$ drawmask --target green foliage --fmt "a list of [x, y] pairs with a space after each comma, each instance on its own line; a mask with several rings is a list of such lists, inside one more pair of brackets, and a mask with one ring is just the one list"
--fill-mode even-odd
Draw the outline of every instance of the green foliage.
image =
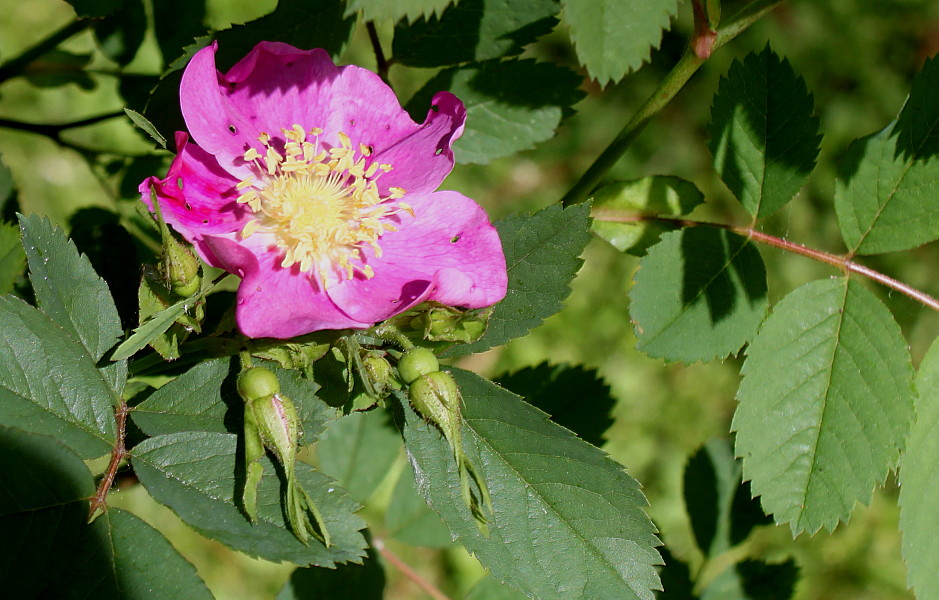
[[664, 221], [656, 220], [650, 217], [679, 217], [689, 214], [704, 201], [704, 196], [693, 183], [673, 176], [652, 176], [634, 180], [610, 182], [592, 193], [593, 215], [592, 231], [621, 251], [637, 256], [643, 256], [649, 247], [656, 243], [663, 232], [673, 230], [676, 226]]
[[602, 452], [553, 423], [544, 414], [512, 394], [466, 371], [454, 372], [463, 396], [463, 447], [491, 488], [494, 511], [487, 538], [480, 533], [472, 516], [464, 507], [452, 452], [438, 430], [425, 422], [404, 403], [404, 437], [419, 490], [460, 541], [499, 579], [537, 598], [650, 598], [660, 583], [653, 567], [661, 561], [654, 547], [659, 545], [653, 525], [643, 510], [647, 503], [636, 481]]
[[400, 436], [389, 425], [387, 412], [380, 410], [374, 410], [367, 412], [355, 412], [330, 422], [316, 447], [320, 470], [333, 478], [358, 502], [365, 503], [385, 477], [398, 456], [401, 443]]
[[724, 182], [750, 213], [757, 218], [767, 217], [789, 202], [801, 188], [814, 167], [819, 150], [819, 119], [813, 115], [814, 109], [813, 97], [807, 90], [803, 79], [796, 74], [787, 60], [779, 58], [768, 46], [761, 53], [748, 55], [742, 63], [735, 61], [721, 82], [713, 103], [709, 145], [715, 161], [715, 167]]
[[571, 71], [554, 65], [527, 60], [509, 60], [478, 63], [443, 70], [425, 84], [406, 107], [416, 120], [423, 120], [434, 94], [441, 90], [449, 90], [463, 101], [467, 110], [467, 119], [464, 133], [454, 146], [456, 162], [485, 164], [530, 148], [554, 136], [563, 116], [584, 94], [577, 89], [582, 79]]
[[346, 563], [338, 566], [334, 569], [312, 568], [297, 568], [277, 596], [275, 600], [307, 600], [313, 598], [354, 598], [358, 600], [383, 600], [385, 584], [385, 573], [374, 552], [370, 549], [362, 565]]
[[105, 17], [117, 11], [126, 0], [66, 0], [74, 9], [78, 18], [96, 18]]
[[365, 21], [381, 22], [386, 21], [397, 22], [405, 17], [410, 23], [420, 17], [428, 18], [441, 16], [446, 8], [457, 3], [458, 0], [398, 0], [391, 2], [384, 0], [348, 0], [345, 16], [349, 16], [360, 10]]
[[125, 112], [135, 125], [145, 132], [149, 136], [161, 147], [165, 149], [166, 147], [166, 139], [152, 123], [139, 113], [126, 107]]
[[562, 308], [562, 302], [569, 294], [568, 285], [583, 262], [579, 257], [589, 239], [588, 224], [589, 206], [581, 205], [564, 209], [555, 204], [531, 216], [511, 215], [495, 223], [503, 242], [508, 274], [508, 289], [506, 297], [495, 308], [485, 334], [474, 343], [455, 346], [442, 356], [461, 356], [484, 350], [525, 334]]
[[178, 598], [207, 599], [212, 597], [190, 564], [183, 559], [160, 533], [136, 517], [118, 509], [113, 509], [90, 525], [86, 524], [88, 507], [86, 499], [95, 492], [91, 474], [80, 457], [54, 439], [7, 427], [0, 427], [0, 447], [5, 459], [0, 465], [0, 476], [4, 491], [0, 505], [0, 526], [4, 533], [4, 544], [0, 545], [0, 582], [5, 594], [18, 598], [55, 597], [164, 598], [168, 600]]
[[935, 568], [939, 555], [939, 542], [935, 534], [939, 525], [939, 516], [932, 501], [939, 493], [939, 390], [939, 343], [935, 342], [921, 362], [916, 380], [917, 393], [915, 402], [916, 420], [912, 427], [907, 443], [907, 447], [900, 460], [900, 528], [903, 535], [903, 554], [908, 570], [907, 584], [915, 590], [918, 598], [930, 598], [939, 595], [939, 572]]
[[550, 415], [552, 421], [572, 431], [585, 441], [596, 446], [602, 446], [605, 440], [604, 433], [613, 423], [610, 413], [615, 403], [609, 386], [599, 377], [598, 373], [579, 366], [563, 365], [542, 364], [500, 376], [495, 382], [524, 399], [530, 404]]
[[909, 96], [896, 120], [881, 131], [855, 141], [848, 149], [841, 164], [835, 194], [835, 206], [842, 235], [850, 251], [859, 254], [876, 254], [910, 249], [939, 238], [939, 212], [935, 200], [939, 192], [939, 99], [939, 60], [934, 58], [927, 61], [914, 83]]
[[847, 520], [856, 502], [869, 502], [874, 487], [881, 484], [896, 463], [913, 417], [912, 379], [913, 371], [907, 345], [896, 322], [881, 302], [856, 281], [844, 277], [811, 282], [790, 293], [777, 306], [749, 347], [738, 394], [739, 405], [732, 424], [737, 433], [736, 454], [743, 458], [744, 477], [752, 482], [753, 492], [761, 496], [764, 509], [779, 523], [789, 523], [794, 535], [806, 530], [812, 534], [822, 527], [832, 530], [840, 520]]
[[530, 597], [502, 583], [490, 576], [485, 576], [469, 591], [465, 600], [526, 600]]
[[122, 0], [120, 9], [94, 24], [94, 34], [103, 53], [122, 66], [126, 65], [132, 61], [144, 39], [147, 27], [147, 16], [143, 0]]
[[24, 74], [27, 81], [36, 87], [45, 88], [52, 88], [70, 84], [74, 84], [84, 90], [93, 90], [97, 84], [85, 69], [90, 66], [92, 55], [75, 53], [59, 49], [55, 49], [48, 52], [37, 61], [30, 65]]
[[755, 333], [768, 307], [765, 267], [759, 253], [747, 239], [723, 230], [698, 227], [663, 234], [660, 240], [641, 261], [630, 296], [631, 301], [630, 312], [634, 324], [639, 349], [649, 355], [672, 361], [691, 362], [725, 357], [738, 351]]
[[298, 478], [321, 512], [333, 540], [329, 549], [313, 538], [308, 545], [301, 543], [287, 527], [281, 504], [280, 475], [266, 457], [261, 460], [266, 477], [261, 480], [257, 503], [258, 521], [255, 525], [246, 519], [235, 499], [243, 486], [243, 471], [237, 467], [236, 448], [238, 443], [236, 435], [208, 432], [182, 432], [149, 438], [133, 449], [133, 464], [137, 475], [154, 499], [172, 509], [186, 522], [202, 534], [249, 555], [304, 565], [313, 564], [329, 567], [348, 561], [358, 562], [364, 555], [365, 541], [359, 530], [366, 524], [352, 513], [360, 507], [332, 479], [299, 462], [295, 465]]
[[717, 577], [702, 591], [701, 600], [788, 600], [793, 596], [798, 579], [799, 569], [792, 558], [781, 563], [771, 564], [761, 561], [747, 559], [736, 564], [726, 570]]
[[400, 22], [394, 32], [393, 55], [401, 64], [417, 67], [431, 67], [446, 66], [475, 61], [482, 61], [520, 54], [524, 46], [550, 31], [558, 21], [555, 16], [560, 10], [559, 0], [462, 0], [448, 8], [439, 19], [422, 18], [409, 25]]
[[390, 537], [402, 543], [433, 548], [442, 548], [454, 545], [452, 538], [447, 527], [436, 513], [430, 509], [418, 492], [415, 480], [410, 470], [406, 470], [398, 479], [385, 515], [385, 527]]
[[22, 275], [26, 265], [26, 257], [23, 247], [20, 242], [20, 229], [15, 225], [0, 222], [0, 296], [11, 292], [17, 279]]
[[184, 47], [192, 43], [193, 39], [205, 32], [206, 0], [161, 0], [151, 3], [154, 25], [154, 32], [161, 51], [164, 63], [169, 63], [181, 55]]
[[570, 28], [570, 34], [580, 61], [587, 69], [588, 73], [603, 86], [611, 82], [616, 82], [648, 60], [652, 48], [659, 46], [664, 30], [668, 28], [670, 20], [677, 12], [678, 0], [562, 0], [564, 19]]

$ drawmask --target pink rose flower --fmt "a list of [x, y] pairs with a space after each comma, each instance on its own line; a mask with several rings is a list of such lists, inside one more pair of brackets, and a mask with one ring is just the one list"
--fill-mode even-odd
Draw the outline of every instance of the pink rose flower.
[[447, 91], [436, 94], [423, 125], [412, 122], [389, 87], [373, 72], [354, 66], [336, 67], [324, 50], [303, 51], [283, 43], [261, 42], [225, 75], [215, 69], [216, 44], [199, 51], [184, 70], [180, 90], [181, 110], [190, 133], [176, 132], [177, 155], [165, 179], [150, 177], [139, 186], [142, 200], [151, 208], [151, 189], [156, 191], [165, 220], [191, 243], [205, 262], [241, 276], [235, 316], [240, 329], [246, 336], [288, 338], [323, 329], [366, 328], [425, 301], [470, 308], [489, 306], [504, 298], [507, 282], [506, 265], [498, 234], [476, 202], [453, 191], [435, 191], [453, 167], [452, 143], [462, 134], [466, 113], [463, 103]]

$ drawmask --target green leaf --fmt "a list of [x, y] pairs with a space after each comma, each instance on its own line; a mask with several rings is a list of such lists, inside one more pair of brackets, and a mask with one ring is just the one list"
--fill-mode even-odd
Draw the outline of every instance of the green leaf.
[[[226, 433], [243, 431], [243, 401], [237, 392], [235, 382], [239, 369], [237, 359], [223, 358], [202, 362], [156, 391], [132, 410], [131, 417], [140, 429], [151, 436], [187, 431]], [[337, 413], [316, 396], [318, 386], [312, 381], [304, 379], [297, 372], [268, 365], [277, 375], [281, 385], [281, 391], [294, 402], [300, 416], [304, 435], [300, 444], [309, 444], [316, 440], [329, 422]]]
[[660, 564], [654, 527], [643, 509], [647, 504], [637, 482], [600, 450], [584, 442], [517, 397], [469, 372], [455, 371], [463, 398], [463, 449], [489, 485], [494, 509], [488, 537], [484, 538], [463, 502], [453, 454], [439, 430], [422, 420], [404, 401], [404, 436], [420, 491], [470, 552], [500, 580], [541, 600], [579, 598], [652, 598], [659, 581], [653, 565]]
[[455, 4], [460, 0], [398, 0], [391, 2], [384, 0], [349, 0], [345, 15], [350, 16], [361, 10], [363, 20], [375, 22], [391, 21], [395, 23], [404, 18], [411, 22], [420, 17], [435, 17], [439, 18], [450, 5]]
[[156, 38], [162, 54], [164, 63], [169, 63], [182, 54], [184, 47], [192, 43], [193, 39], [205, 33], [206, 0], [160, 0], [151, 4]]
[[551, 31], [556, 24], [560, 5], [559, 0], [461, 0], [458, 4], [449, 7], [439, 19], [420, 19], [409, 25], [400, 22], [394, 31], [393, 54], [396, 61], [408, 66], [423, 67], [448, 66], [466, 62], [490, 60], [520, 54], [525, 46]]
[[850, 251], [860, 254], [876, 254], [910, 249], [939, 238], [939, 211], [935, 199], [939, 193], [939, 62], [935, 57], [926, 61], [897, 120], [878, 133], [856, 140], [848, 149], [841, 164], [835, 191], [835, 207], [842, 235]]
[[26, 263], [26, 257], [20, 239], [20, 230], [15, 224], [0, 223], [0, 296], [11, 292], [17, 280], [23, 273]]
[[725, 570], [707, 585], [701, 595], [701, 600], [789, 600], [794, 594], [799, 572], [799, 568], [791, 558], [779, 564], [771, 564], [755, 560], [744, 560]]
[[683, 475], [683, 494], [693, 533], [698, 546], [707, 557], [714, 558], [730, 548], [729, 544], [731, 509], [735, 491], [739, 486], [741, 469], [734, 456], [730, 443], [721, 439], [712, 439], [689, 459]]
[[652, 47], [658, 48], [664, 30], [668, 28], [671, 19], [677, 12], [678, 0], [563, 0], [564, 19], [570, 29], [570, 34], [580, 63], [586, 67], [589, 74], [604, 86], [608, 83], [618, 81], [649, 59]]
[[388, 473], [400, 452], [401, 438], [388, 421], [388, 416], [385, 410], [374, 410], [366, 412], [353, 412], [329, 423], [324, 434], [319, 439], [316, 448], [321, 471], [333, 478], [358, 502], [365, 503]]
[[392, 496], [385, 514], [385, 526], [388, 536], [401, 543], [432, 548], [444, 548], [454, 545], [449, 530], [436, 513], [430, 509], [424, 499], [419, 495], [412, 473], [408, 470], [401, 474], [393, 491]]
[[244, 553], [274, 561], [286, 561], [301, 565], [315, 564], [332, 568], [338, 563], [350, 561], [357, 562], [365, 555], [365, 539], [359, 531], [365, 524], [354, 512], [359, 507], [334, 481], [301, 462], [296, 465], [297, 477], [320, 511], [331, 534], [332, 544], [328, 549], [313, 538], [307, 547], [288, 529], [281, 503], [281, 478], [267, 458], [261, 460], [265, 473], [258, 494], [258, 522], [253, 526], [233, 499], [240, 496], [244, 482], [243, 461], [235, 454], [239, 447], [236, 435], [207, 432], [183, 432], [149, 438], [133, 449], [133, 463], [136, 473], [153, 498], [172, 509], [180, 518], [202, 534]]
[[667, 547], [663, 547], [660, 551], [665, 564], [659, 573], [664, 591], [655, 594], [658, 600], [697, 600], [698, 596], [694, 592], [694, 584], [692, 580], [690, 567], [684, 562], [672, 556]]
[[743, 62], [735, 61], [726, 76], [722, 78], [713, 104], [709, 146], [714, 157], [715, 168], [729, 189], [752, 215], [758, 218], [767, 217], [789, 202], [801, 188], [814, 167], [820, 146], [819, 119], [813, 115], [814, 101], [803, 80], [793, 70], [788, 60], [780, 59], [767, 45], [761, 53], [750, 53]]
[[118, 509], [113, 509], [87, 526], [88, 499], [95, 492], [92, 476], [82, 459], [52, 438], [0, 426], [0, 451], [5, 459], [0, 464], [0, 526], [5, 541], [0, 547], [0, 586], [10, 598], [123, 598], [210, 599], [211, 595], [197, 575], [192, 565], [185, 561], [159, 533], [137, 518]]
[[508, 276], [508, 289], [506, 297], [495, 307], [485, 334], [474, 343], [455, 346], [442, 354], [446, 357], [462, 356], [480, 352], [524, 335], [563, 308], [562, 302], [570, 293], [569, 285], [583, 262], [579, 257], [589, 240], [589, 205], [585, 204], [564, 208], [555, 204], [532, 215], [510, 215], [496, 223], [505, 254]]
[[688, 214], [704, 201], [704, 196], [693, 183], [673, 176], [652, 176], [630, 181], [617, 181], [603, 186], [593, 194], [592, 231], [621, 251], [637, 256], [644, 256], [648, 247], [657, 242], [663, 232], [673, 230], [675, 226], [643, 217], [678, 217]]
[[68, 335], [47, 316], [16, 298], [0, 296], [0, 422], [32, 432], [51, 435], [85, 458], [96, 458], [108, 452], [115, 441], [115, 419], [112, 407], [116, 402], [112, 389], [95, 366], [94, 360], [80, 343]]
[[373, 548], [369, 548], [363, 565], [349, 564], [338, 565], [335, 569], [326, 569], [319, 567], [297, 568], [276, 597], [276, 600], [306, 600], [318, 598], [352, 599], [359, 600], [380, 600], [384, 599], [385, 574]]
[[116, 342], [123, 333], [119, 316], [107, 284], [94, 270], [86, 256], [79, 254], [73, 242], [67, 239], [64, 233], [46, 218], [33, 215], [28, 217], [20, 216], [22, 239], [29, 265], [30, 278], [39, 308], [60, 327], [84, 345], [94, 362], [99, 360]]
[[651, 356], [673, 361], [693, 362], [725, 357], [738, 351], [756, 332], [768, 306], [765, 268], [759, 253], [747, 239], [727, 231], [704, 227], [695, 227], [663, 234], [660, 240], [641, 261], [630, 296], [631, 302], [630, 310], [640, 350]]
[[582, 79], [568, 69], [531, 60], [510, 60], [479, 63], [444, 70], [427, 82], [408, 104], [407, 109], [416, 120], [421, 121], [426, 114], [434, 94], [442, 90], [449, 90], [463, 101], [467, 110], [466, 126], [462, 136], [454, 145], [455, 160], [460, 163], [485, 164], [533, 147], [537, 144], [553, 137], [563, 117], [570, 107], [585, 95], [578, 88]]
[[813, 281], [799, 288], [780, 301], [748, 349], [738, 393], [739, 404], [732, 425], [737, 434], [736, 454], [743, 458], [744, 478], [752, 481], [753, 494], [761, 495], [764, 511], [773, 514], [777, 523], [789, 523], [794, 535], [806, 530], [812, 534], [822, 527], [830, 530], [848, 517], [856, 502], [868, 503], [874, 488], [882, 483], [897, 461], [913, 417], [913, 371], [906, 341], [888, 309], [873, 294], [851, 279], [841, 278]]
[[476, 583], [466, 596], [466, 600], [528, 600], [528, 596], [508, 586], [503, 584], [491, 576], [484, 576], [480, 581]]
[[126, 107], [124, 111], [137, 127], [144, 131], [150, 137], [162, 148], [166, 148], [166, 139], [149, 120], [139, 113]]
[[79, 18], [98, 18], [107, 16], [119, 9], [121, 5], [125, 0], [66, 0], [73, 8]]
[[939, 597], [939, 571], [935, 567], [939, 558], [939, 539], [935, 534], [939, 527], [939, 516], [932, 501], [939, 493], [939, 342], [935, 342], [921, 362], [916, 382], [917, 394], [915, 402], [916, 420], [912, 427], [907, 443], [907, 447], [900, 461], [900, 491], [899, 498], [903, 556], [908, 571], [907, 584], [914, 589], [918, 598]]
[[610, 415], [615, 403], [609, 386], [601, 379], [596, 371], [577, 366], [542, 363], [538, 366], [525, 368], [510, 374], [501, 375], [495, 382], [524, 399], [530, 404], [548, 414], [552, 421], [572, 431], [585, 441], [596, 446], [602, 446], [605, 441], [604, 432], [614, 423]]
[[56, 48], [46, 53], [41, 57], [29, 64], [24, 73], [25, 78], [34, 86], [42, 88], [57, 87], [72, 83], [84, 90], [93, 90], [97, 83], [85, 69], [90, 65], [92, 57], [91, 53], [79, 54]]
[[[2, 159], [2, 154], [0, 154], [0, 219], [13, 218], [6, 216], [14, 211], [9, 210], [11, 204], [15, 204], [15, 184], [12, 173]], [[12, 203], [10, 199], [14, 199]]]
[[147, 18], [145, 6], [142, 0], [122, 0], [120, 8], [103, 19], [94, 23], [93, 30], [99, 46], [105, 55], [123, 67], [132, 61], [143, 41], [147, 27]]

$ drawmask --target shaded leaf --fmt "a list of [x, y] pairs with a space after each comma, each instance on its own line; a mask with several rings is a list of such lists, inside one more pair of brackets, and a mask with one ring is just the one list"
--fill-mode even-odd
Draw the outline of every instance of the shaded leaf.
[[531, 215], [511, 215], [495, 223], [503, 244], [508, 272], [508, 289], [506, 297], [496, 305], [485, 334], [474, 343], [455, 346], [441, 355], [446, 357], [461, 356], [476, 353], [524, 335], [563, 307], [562, 302], [570, 293], [569, 285], [582, 263], [580, 256], [589, 240], [589, 206], [585, 204], [564, 208], [556, 204]]
[[907, 345], [890, 312], [873, 294], [851, 279], [839, 278], [811, 282], [790, 293], [776, 307], [748, 349], [733, 427], [737, 433], [736, 454], [743, 458], [744, 478], [751, 480], [753, 493], [761, 495], [764, 511], [773, 514], [777, 523], [789, 523], [793, 533], [816, 532], [821, 526], [832, 531], [839, 521], [847, 519], [856, 502], [868, 503], [874, 488], [882, 483], [896, 463], [913, 417], [913, 370]]
[[907, 568], [907, 584], [914, 589], [918, 598], [939, 597], [939, 571], [935, 567], [939, 558], [939, 539], [935, 534], [939, 527], [939, 516], [932, 500], [939, 496], [939, 343], [934, 343], [921, 362], [916, 382], [917, 394], [915, 402], [916, 420], [912, 427], [907, 443], [907, 447], [900, 460], [900, 492], [899, 497], [903, 555]]
[[694, 584], [689, 566], [685, 563], [672, 556], [667, 547], [664, 547], [660, 550], [664, 564], [659, 573], [663, 590], [655, 595], [658, 600], [697, 600], [698, 596], [694, 594]]
[[449, 530], [436, 513], [430, 509], [424, 499], [418, 493], [413, 475], [408, 469], [401, 474], [393, 491], [389, 505], [385, 513], [385, 527], [390, 537], [402, 543], [433, 548], [444, 548], [454, 545]]
[[[140, 429], [151, 436], [187, 431], [200, 431], [222, 433], [242, 432], [244, 404], [236, 389], [235, 381], [240, 370], [238, 359], [223, 358], [202, 362], [159, 389], [132, 410], [131, 417]], [[294, 402], [301, 420], [303, 432], [302, 444], [313, 443], [321, 433], [329, 420], [335, 417], [336, 410], [328, 406], [315, 395], [318, 387], [313, 381], [304, 379], [296, 372], [269, 365], [280, 381], [282, 393]]]
[[67, 239], [64, 233], [46, 218], [33, 215], [28, 217], [20, 216], [23, 244], [29, 264], [30, 278], [38, 306], [58, 326], [84, 345], [93, 361], [98, 361], [116, 342], [123, 333], [119, 315], [107, 284], [93, 269], [87, 257], [79, 253], [73, 242]]
[[791, 558], [781, 563], [771, 564], [756, 560], [745, 560], [732, 566], [712, 580], [702, 592], [701, 600], [789, 600], [794, 594], [799, 572], [799, 568]]
[[135, 329], [131, 335], [117, 346], [111, 356], [111, 360], [121, 360], [129, 358], [162, 335], [202, 297], [197, 295], [180, 301], [157, 313]]
[[104, 54], [122, 66], [126, 65], [132, 61], [144, 39], [147, 27], [147, 17], [145, 8], [142, 0], [121, 0], [119, 9], [103, 19], [96, 22], [93, 27], [98, 44]]
[[814, 103], [803, 79], [794, 72], [788, 60], [780, 59], [768, 46], [760, 53], [751, 53], [741, 62], [735, 61], [721, 82], [711, 110], [712, 119], [709, 131], [709, 145], [715, 161], [715, 167], [725, 184], [750, 213], [757, 218], [767, 217], [789, 202], [801, 188], [814, 167], [820, 148], [819, 119], [813, 115]]
[[450, 6], [440, 18], [420, 19], [409, 25], [400, 22], [395, 29], [392, 53], [396, 61], [408, 66], [423, 67], [447, 66], [467, 62], [490, 60], [519, 54], [525, 45], [550, 32], [557, 22], [555, 15], [561, 10], [559, 0], [460, 0], [457, 4]]
[[0, 450], [5, 458], [0, 467], [0, 526], [5, 541], [0, 547], [0, 586], [10, 598], [61, 598], [68, 597], [188, 599], [210, 599], [211, 595], [190, 564], [178, 554], [163, 536], [133, 515], [114, 508], [90, 525], [86, 524], [88, 509], [87, 498], [95, 492], [91, 473], [79, 457], [54, 439], [0, 426]]
[[643, 256], [649, 246], [657, 242], [663, 232], [672, 230], [676, 227], [664, 222], [641, 218], [654, 216], [677, 217], [688, 214], [704, 201], [704, 196], [693, 183], [673, 176], [651, 176], [636, 180], [612, 182], [599, 188], [591, 197], [593, 203], [592, 218], [592, 231], [621, 251], [637, 256]]
[[579, 366], [541, 364], [534, 367], [529, 367], [498, 377], [495, 382], [524, 399], [530, 404], [548, 414], [552, 421], [572, 431], [585, 441], [596, 446], [602, 446], [605, 441], [604, 433], [614, 422], [610, 415], [615, 403], [610, 387], [595, 371]]
[[160, 0], [151, 4], [156, 38], [162, 53], [164, 65], [171, 62], [183, 53], [183, 48], [191, 43], [196, 37], [205, 33], [206, 0]]
[[939, 238], [939, 205], [934, 201], [939, 194], [939, 65], [939, 59], [933, 58], [926, 61], [897, 120], [878, 133], [857, 140], [847, 149], [840, 167], [835, 192], [835, 207], [841, 232], [849, 251], [861, 254], [876, 254], [910, 249]]
[[453, 455], [441, 432], [414, 413], [407, 402], [402, 403], [406, 446], [420, 491], [461, 541], [495, 577], [528, 594], [545, 600], [556, 598], [652, 598], [659, 581], [653, 565], [660, 564], [654, 527], [644, 511], [646, 501], [636, 481], [601, 451], [549, 421], [546, 415], [507, 391], [466, 371], [455, 371], [455, 376], [464, 399], [463, 449], [488, 483], [494, 509], [488, 537], [483, 537], [471, 513], [463, 503]]
[[8, 212], [8, 204], [15, 195], [15, 184], [13, 178], [12, 173], [2, 159], [2, 154], [0, 154], [0, 218], [6, 219]]
[[602, 85], [620, 80], [625, 74], [636, 69], [649, 59], [652, 47], [658, 48], [664, 30], [668, 29], [671, 18], [677, 13], [678, 0], [563, 0], [564, 20], [570, 28], [570, 34], [580, 63], [586, 67], [589, 74]]
[[31, 63], [25, 70], [23, 75], [31, 84], [41, 88], [56, 87], [72, 83], [85, 90], [94, 89], [96, 82], [85, 69], [91, 62], [92, 54], [78, 54], [59, 49], [53, 49]]
[[420, 17], [438, 17], [443, 14], [444, 10], [451, 5], [456, 4], [459, 0], [398, 0], [391, 2], [384, 0], [349, 0], [345, 15], [349, 16], [356, 12], [361, 11], [363, 20], [377, 22], [387, 21], [396, 22], [404, 18], [411, 22]]
[[115, 420], [112, 407], [116, 401], [112, 389], [85, 348], [43, 313], [13, 297], [0, 297], [0, 422], [32, 432], [51, 435], [85, 458], [96, 458], [108, 452], [115, 441]]
[[646, 354], [672, 361], [694, 362], [722, 358], [735, 353], [755, 334], [766, 312], [768, 305], [765, 267], [758, 251], [747, 239], [727, 231], [703, 227], [695, 227], [663, 234], [660, 240], [641, 261], [630, 296], [631, 301], [630, 312], [638, 341], [637, 347]]
[[328, 424], [316, 447], [319, 464], [323, 473], [335, 479], [358, 502], [365, 503], [386, 476], [399, 455], [401, 443], [400, 436], [389, 423], [386, 410], [373, 410], [366, 412], [354, 412], [334, 420]]
[[424, 85], [408, 103], [407, 108], [415, 120], [423, 120], [434, 94], [442, 90], [452, 91], [465, 105], [467, 110], [466, 126], [462, 136], [454, 145], [455, 160], [460, 163], [485, 164], [533, 147], [538, 143], [553, 137], [563, 117], [570, 107], [585, 95], [578, 88], [582, 79], [570, 70], [546, 63], [537, 63], [531, 59], [475, 63], [442, 71]]
[[104, 17], [118, 10], [125, 0], [66, 0], [73, 8], [79, 18], [97, 18]]
[[358, 600], [380, 600], [384, 597], [385, 577], [384, 569], [379, 561], [373, 548], [369, 548], [365, 559], [362, 565], [352, 564], [342, 564], [333, 569], [317, 567], [297, 568], [278, 594], [275, 600], [307, 600], [317, 598], [353, 599]]
[[26, 257], [20, 239], [20, 228], [13, 224], [0, 223], [0, 295], [8, 294], [13, 290], [15, 282], [23, 274], [26, 264]]
[[715, 557], [730, 548], [729, 535], [732, 502], [740, 481], [740, 467], [735, 458], [730, 444], [726, 440], [713, 439], [691, 456], [685, 467], [683, 478], [683, 492], [686, 508], [697, 545], [707, 557]]
[[354, 512], [359, 507], [334, 481], [301, 462], [296, 465], [297, 478], [321, 512], [332, 539], [329, 549], [313, 538], [307, 547], [288, 529], [282, 507], [281, 477], [267, 457], [260, 460], [265, 473], [258, 492], [258, 522], [252, 525], [236, 503], [235, 498], [240, 498], [244, 484], [243, 461], [236, 435], [207, 432], [183, 432], [150, 438], [135, 447], [132, 452], [135, 471], [153, 498], [172, 509], [180, 518], [202, 534], [244, 553], [274, 561], [287, 561], [302, 565], [314, 564], [329, 567], [348, 561], [358, 562], [365, 554], [365, 540], [359, 531], [365, 524]]

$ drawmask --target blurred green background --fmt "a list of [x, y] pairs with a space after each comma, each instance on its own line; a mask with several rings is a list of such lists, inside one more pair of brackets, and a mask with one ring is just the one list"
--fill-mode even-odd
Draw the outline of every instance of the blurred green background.
[[[692, 180], [709, 200], [692, 217], [743, 224], [749, 220], [716, 177], [705, 142], [710, 104], [719, 79], [733, 60], [770, 43], [805, 79], [814, 96], [824, 138], [818, 168], [798, 198], [764, 225], [769, 232], [827, 251], [843, 252], [833, 210], [834, 164], [852, 139], [880, 129], [896, 115], [923, 60], [939, 51], [939, 4], [934, 0], [794, 0], [786, 3], [710, 59], [674, 102], [654, 120], [611, 174], [618, 179], [668, 173]], [[691, 365], [665, 364], [637, 353], [628, 314], [628, 290], [636, 262], [595, 239], [585, 253], [586, 264], [574, 284], [566, 309], [530, 335], [501, 348], [464, 360], [461, 365], [491, 376], [546, 361], [581, 364], [597, 370], [612, 387], [617, 402], [605, 449], [642, 483], [651, 505], [649, 510], [672, 554], [699, 568], [703, 558], [693, 544], [681, 494], [681, 473], [688, 456], [711, 437], [728, 435], [741, 360]], [[495, 218], [513, 211], [532, 211], [556, 202], [610, 140], [678, 58], [691, 29], [690, 3], [684, 2], [679, 17], [646, 67], [606, 90], [585, 81], [587, 96], [553, 139], [534, 150], [488, 165], [458, 165], [444, 186], [479, 200]], [[761, 527], [740, 552], [772, 561], [794, 556], [803, 573], [796, 595], [801, 599], [909, 599], [900, 552], [896, 484], [892, 478], [868, 507], [858, 507], [848, 526], [792, 540], [788, 527]], [[33, 133], [0, 128], [0, 154], [13, 175], [22, 212], [46, 214], [65, 228], [78, 208], [100, 207], [130, 216], [135, 212], [135, 198], [110, 175], [108, 162], [89, 164], [80, 153]], [[117, 491], [113, 504], [126, 507], [157, 526], [196, 567], [218, 598], [273, 598], [293, 567], [249, 559], [193, 533], [168, 510], [153, 503], [139, 485]], [[115, 65], [101, 55], [88, 31], [62, 45], [71, 52], [91, 55], [89, 80], [47, 89], [19, 77], [0, 86], [0, 119], [52, 123], [73, 121], [123, 108]], [[0, 61], [7, 61], [74, 18], [72, 7], [60, 0], [0, 1]], [[426, 550], [387, 542], [387, 546], [448, 594], [460, 598], [483, 573], [462, 549]], [[149, 153], [153, 147], [126, 119], [120, 118], [65, 133], [68, 144], [131, 154]], [[933, 244], [902, 255], [865, 259], [865, 263], [936, 296], [939, 292], [935, 273], [939, 251]], [[939, 328], [939, 316], [903, 297], [876, 289], [903, 327], [917, 363]], [[803, 282], [834, 273], [827, 267], [762, 247], [770, 278], [770, 293], [775, 300]], [[208, 0], [208, 25], [219, 28], [258, 17], [274, 9], [275, 0]], [[579, 69], [562, 23], [555, 32], [527, 50], [528, 55]], [[432, 75], [432, 71], [392, 67], [391, 80], [403, 101]], [[381, 538], [381, 506], [406, 464], [403, 455], [364, 514]], [[149, 38], [125, 72], [156, 75], [161, 64], [155, 41]], [[416, 586], [387, 564], [388, 599], [426, 598]], [[342, 61], [375, 68], [364, 30], [358, 30]], [[386, 48], [390, 47], [391, 24], [378, 27]], [[725, 2], [725, 15], [744, 2]]]

